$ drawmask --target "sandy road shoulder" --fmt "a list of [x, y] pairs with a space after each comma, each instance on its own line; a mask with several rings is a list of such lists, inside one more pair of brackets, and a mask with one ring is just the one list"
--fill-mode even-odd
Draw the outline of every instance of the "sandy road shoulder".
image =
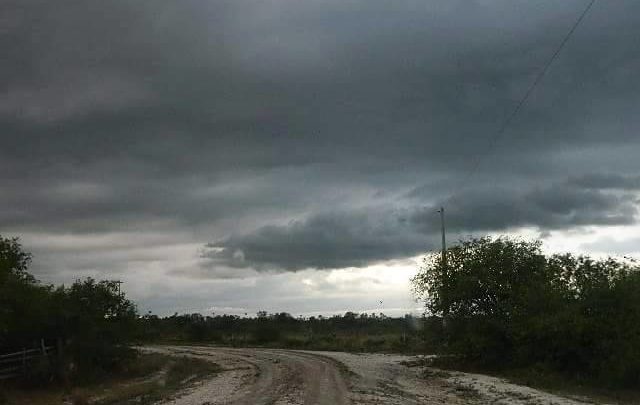
[[328, 352], [324, 354], [343, 363], [357, 374], [354, 390], [354, 403], [417, 404], [477, 404], [516, 405], [576, 405], [595, 404], [589, 401], [563, 397], [524, 386], [510, 383], [503, 379], [484, 375], [456, 372], [445, 372], [434, 369], [426, 370], [421, 367], [408, 367], [404, 364], [414, 364], [419, 357], [379, 354], [352, 354], [340, 352]]
[[415, 357], [379, 354], [354, 354], [338, 352], [321, 352], [252, 348], [240, 349], [200, 346], [165, 346], [145, 349], [176, 355], [194, 356], [218, 363], [224, 370], [215, 377], [187, 390], [174, 398], [165, 400], [162, 404], [193, 405], [234, 404], [271, 404], [284, 405], [307, 404], [391, 404], [504, 404], [527, 405], [582, 405], [590, 403], [558, 396], [506, 382], [501, 379], [475, 374], [433, 372], [425, 374], [421, 367], [406, 367]]
[[208, 351], [204, 351], [191, 347], [162, 346], [141, 347], [144, 352], [152, 352], [178, 356], [188, 356], [214, 362], [221, 366], [222, 371], [214, 377], [198, 383], [192, 387], [176, 394], [172, 397], [164, 399], [160, 404], [192, 405], [217, 404], [228, 404], [230, 399], [236, 397], [241, 387], [252, 383], [256, 368], [252, 364], [229, 357], [213, 356]]

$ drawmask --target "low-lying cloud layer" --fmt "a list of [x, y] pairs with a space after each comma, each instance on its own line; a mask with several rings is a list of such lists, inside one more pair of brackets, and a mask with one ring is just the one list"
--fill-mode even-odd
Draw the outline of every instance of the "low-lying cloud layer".
[[0, 6], [0, 46], [5, 62], [0, 65], [0, 233], [22, 236], [36, 255], [35, 270], [44, 280], [65, 281], [85, 275], [152, 280], [162, 286], [177, 277], [231, 280], [246, 271], [273, 272], [360, 267], [411, 257], [438, 246], [439, 217], [434, 210], [444, 204], [451, 237], [470, 233], [509, 232], [524, 227], [556, 232], [636, 225], [640, 179], [638, 102], [640, 57], [637, 1], [597, 2], [503, 137], [490, 149], [493, 136], [586, 5], [583, 0], [529, 2], [507, 0], [386, 2], [374, 0], [306, 2], [276, 1], [153, 2], [114, 1], [89, 4], [74, 2], [63, 5], [33, 1], [9, 1]]
[[[309, 268], [328, 269], [351, 267], [362, 267], [385, 260], [416, 256], [425, 251], [438, 247], [440, 219], [436, 214], [437, 206], [414, 207], [401, 210], [370, 208], [361, 208], [348, 211], [334, 211], [317, 214], [303, 220], [295, 220], [283, 225], [267, 225], [245, 235], [233, 236], [208, 244], [204, 256], [212, 260], [213, 265], [221, 263], [231, 266], [264, 269], [301, 270]], [[455, 234], [471, 234], [481, 232], [503, 232], [523, 227], [536, 227], [543, 231], [569, 229], [581, 226], [613, 226], [634, 224], [637, 218], [639, 197], [629, 193], [618, 194], [601, 190], [590, 181], [603, 176], [587, 176], [546, 187], [537, 187], [523, 192], [491, 186], [462, 193], [443, 203], [452, 214], [447, 222], [447, 228]], [[619, 178], [622, 186], [632, 179]], [[615, 184], [600, 186], [605, 189], [616, 188]], [[410, 192], [411, 197], [417, 198], [416, 193]]]

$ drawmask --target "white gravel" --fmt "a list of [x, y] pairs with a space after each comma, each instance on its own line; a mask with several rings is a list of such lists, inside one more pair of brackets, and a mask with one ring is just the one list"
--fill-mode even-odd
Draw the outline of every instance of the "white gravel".
[[237, 404], [276, 404], [280, 405], [313, 404], [339, 405], [344, 404], [455, 404], [574, 405], [595, 404], [586, 400], [563, 397], [507, 382], [502, 379], [482, 375], [456, 372], [443, 372], [432, 369], [426, 375], [422, 367], [410, 367], [406, 364], [417, 364], [418, 357], [378, 354], [354, 354], [338, 352], [322, 352], [264, 349], [239, 349], [208, 347], [189, 347], [165, 346], [144, 349], [177, 355], [195, 356], [215, 362], [223, 368], [223, 372], [211, 379], [200, 383], [170, 398], [165, 399], [160, 404], [192, 405]]
[[484, 396], [491, 399], [491, 404], [502, 405], [510, 404], [519, 405], [573, 405], [596, 404], [586, 399], [568, 398], [548, 393], [532, 388], [511, 383], [503, 379], [479, 374], [461, 373], [454, 373], [447, 380], [456, 385], [475, 390]]

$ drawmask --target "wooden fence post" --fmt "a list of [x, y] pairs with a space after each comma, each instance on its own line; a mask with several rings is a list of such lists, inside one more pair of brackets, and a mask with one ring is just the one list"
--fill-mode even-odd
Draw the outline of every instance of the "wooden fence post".
[[23, 348], [22, 355], [22, 374], [25, 375], [26, 375], [26, 348]]
[[61, 362], [63, 355], [63, 339], [59, 337], [56, 340], [56, 345], [58, 361], [59, 359]]
[[56, 340], [56, 354], [57, 358], [56, 365], [58, 375], [57, 376], [62, 382], [65, 387], [69, 387], [69, 381], [67, 371], [65, 367], [64, 356], [64, 343], [63, 338], [59, 337]]

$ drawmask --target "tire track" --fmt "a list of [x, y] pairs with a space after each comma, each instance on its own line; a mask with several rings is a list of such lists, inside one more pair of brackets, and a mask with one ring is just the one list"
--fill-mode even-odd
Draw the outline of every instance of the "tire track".
[[421, 367], [408, 366], [417, 358], [398, 355], [372, 354], [354, 354], [339, 352], [315, 352], [279, 349], [210, 347], [206, 346], [161, 346], [142, 349], [168, 354], [192, 356], [218, 363], [225, 370], [213, 378], [183, 392], [179, 397], [165, 400], [160, 404], [189, 405], [289, 405], [311, 404], [315, 405], [386, 404], [390, 405], [423, 404], [479, 405], [490, 403], [498, 404], [539, 405], [579, 405], [585, 403], [519, 386], [491, 377], [461, 373], [427, 372]]
[[201, 358], [218, 363], [226, 372], [233, 371], [242, 375], [237, 380], [232, 394], [227, 393], [226, 398], [211, 391], [207, 402], [194, 402], [189, 393], [168, 403], [186, 405], [214, 404], [253, 405], [292, 405], [296, 404], [343, 405], [349, 404], [347, 385], [344, 380], [335, 360], [318, 356], [282, 350], [217, 348], [197, 347], [170, 347], [156, 348], [152, 350], [174, 355], [185, 355]]

